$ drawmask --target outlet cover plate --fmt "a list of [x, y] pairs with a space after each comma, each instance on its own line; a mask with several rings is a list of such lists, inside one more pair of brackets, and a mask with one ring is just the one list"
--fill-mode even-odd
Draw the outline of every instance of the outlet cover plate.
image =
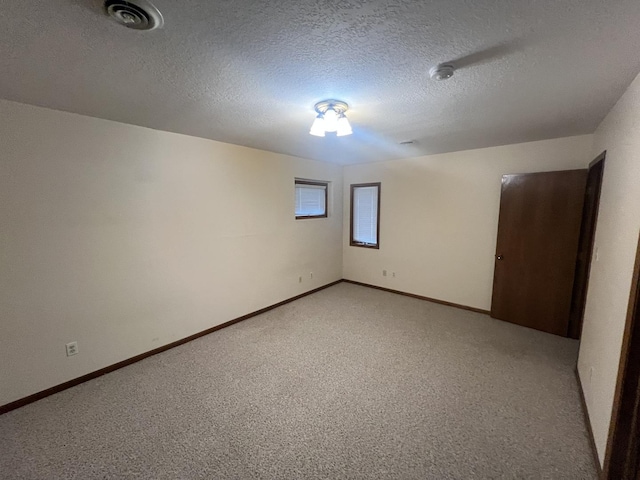
[[75, 355], [79, 353], [78, 349], [78, 345], [77, 340], [73, 342], [68, 343], [64, 346], [66, 347], [66, 352], [67, 356], [71, 356]]

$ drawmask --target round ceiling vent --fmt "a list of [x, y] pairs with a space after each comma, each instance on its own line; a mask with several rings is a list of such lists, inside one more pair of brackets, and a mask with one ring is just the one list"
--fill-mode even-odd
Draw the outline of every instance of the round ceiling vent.
[[105, 11], [112, 19], [128, 28], [139, 30], [151, 30], [162, 27], [164, 23], [161, 13], [151, 4], [143, 0], [130, 1], [122, 0], [106, 0], [104, 4]]
[[446, 80], [452, 77], [454, 73], [455, 69], [453, 65], [449, 64], [440, 64], [430, 69], [430, 75], [431, 79], [439, 80]]

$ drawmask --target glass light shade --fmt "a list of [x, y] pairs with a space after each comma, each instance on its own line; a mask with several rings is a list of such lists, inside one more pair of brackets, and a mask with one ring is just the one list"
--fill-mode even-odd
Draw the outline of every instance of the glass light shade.
[[320, 113], [315, 119], [313, 123], [309, 132], [310, 134], [315, 136], [324, 137], [325, 135], [325, 121]]
[[344, 114], [341, 114], [337, 121], [337, 136], [344, 136], [352, 134], [353, 132], [349, 122], [347, 118]]
[[326, 132], [335, 132], [338, 127], [338, 115], [336, 111], [330, 108], [324, 113], [324, 122], [325, 120], [324, 128]]

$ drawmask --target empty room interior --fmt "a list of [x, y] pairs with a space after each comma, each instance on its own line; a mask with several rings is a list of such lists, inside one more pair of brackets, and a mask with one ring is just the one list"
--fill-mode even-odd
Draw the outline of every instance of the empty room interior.
[[640, 3], [636, 0], [427, 0], [214, 1], [194, 0], [24, 0], [0, 5], [0, 479], [640, 479], [640, 328], [634, 329], [640, 314]]

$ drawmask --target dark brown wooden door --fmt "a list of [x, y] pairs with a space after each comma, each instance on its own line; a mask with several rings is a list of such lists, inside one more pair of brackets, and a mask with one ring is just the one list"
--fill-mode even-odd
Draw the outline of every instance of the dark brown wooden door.
[[491, 316], [499, 319], [562, 336], [567, 334], [587, 174], [587, 170], [566, 171], [510, 175], [503, 175], [497, 242]]
[[640, 478], [640, 239], [639, 239], [627, 313], [627, 319], [622, 344], [616, 391], [613, 404], [611, 421], [602, 478], [608, 480], [636, 480]]
[[570, 316], [568, 331], [568, 337], [576, 339], [580, 339], [585, 308], [594, 243], [596, 226], [599, 208], [599, 203], [605, 163], [605, 152], [595, 159], [591, 164], [588, 170], [584, 206], [582, 215], [581, 230], [579, 242]]

